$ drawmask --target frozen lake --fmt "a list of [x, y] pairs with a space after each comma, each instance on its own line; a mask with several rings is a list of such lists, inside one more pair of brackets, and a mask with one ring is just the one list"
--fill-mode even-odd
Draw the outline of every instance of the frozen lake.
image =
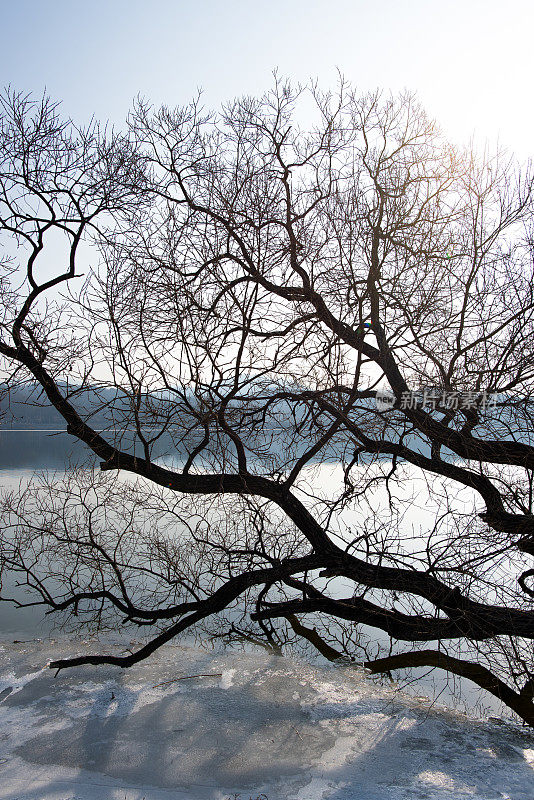
[[[419, 800], [531, 800], [534, 795], [534, 735], [515, 726], [473, 720], [422, 699], [411, 698], [393, 686], [381, 686], [355, 667], [321, 666], [258, 652], [209, 652], [181, 645], [166, 645], [150, 659], [127, 670], [109, 667], [84, 667], [55, 675], [45, 664], [60, 652], [66, 655], [101, 651], [103, 643], [87, 639], [74, 642], [59, 640], [26, 644], [0, 643], [0, 800], [223, 800]], [[128, 642], [108, 640], [105, 647], [117, 652]]]

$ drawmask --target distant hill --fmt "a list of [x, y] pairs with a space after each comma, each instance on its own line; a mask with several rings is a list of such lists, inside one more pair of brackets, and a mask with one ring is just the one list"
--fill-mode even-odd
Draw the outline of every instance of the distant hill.
[[[30, 384], [8, 390], [0, 385], [0, 467], [15, 458], [13, 435], [15, 431], [64, 431], [64, 435], [54, 437], [18, 439], [18, 447], [27, 451], [25, 456], [19, 454], [25, 463], [34, 458], [47, 461], [52, 453], [61, 453], [60, 461], [65, 459], [67, 451], [88, 454], [88, 449], [66, 433], [66, 425], [64, 420], [49, 402], [38, 385]], [[131, 421], [130, 399], [115, 387], [94, 387], [76, 388], [73, 403], [81, 415], [94, 429], [107, 431], [106, 436], [127, 451], [140, 453], [140, 445]], [[305, 408], [298, 409], [291, 423], [288, 402], [280, 401], [263, 434], [258, 430], [245, 444], [250, 448], [251, 459], [260, 451], [277, 462], [285, 453], [290, 460], [307, 450], [313, 441], [305, 434], [290, 441], [288, 437], [290, 428], [295, 436], [294, 424], [304, 418]], [[511, 440], [534, 444], [534, 411], [527, 402], [522, 404], [504, 403], [501, 396], [499, 405], [482, 416], [481, 423], [472, 432], [479, 438]], [[204, 433], [184, 409], [174, 408], [176, 418], [154, 446], [152, 457], [182, 460], [185, 453], [191, 451], [200, 441]], [[384, 416], [388, 419], [387, 435], [393, 442], [402, 435], [404, 444], [425, 455], [430, 455], [430, 446], [423, 435], [409, 431], [402, 416], [392, 411]], [[313, 459], [335, 461], [351, 458], [355, 444], [341, 432]], [[367, 420], [376, 420], [374, 398], [359, 402], [361, 421], [364, 426]], [[161, 400], [163, 408], [172, 409], [174, 403], [156, 393], [141, 396], [141, 405], [154, 406]], [[442, 447], [442, 457], [453, 460], [456, 455]], [[368, 462], [372, 457], [365, 454], [359, 457], [361, 462]], [[191, 392], [191, 406], [195, 405], [195, 398]], [[389, 455], [384, 454], [378, 458], [389, 459]], [[147, 422], [153, 421], [147, 414]]]

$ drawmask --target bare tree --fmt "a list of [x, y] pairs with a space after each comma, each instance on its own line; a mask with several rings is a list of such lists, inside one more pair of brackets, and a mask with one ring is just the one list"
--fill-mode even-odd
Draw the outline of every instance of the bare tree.
[[[534, 725], [534, 567], [532, 380], [533, 376], [532, 175], [502, 155], [454, 150], [411, 96], [358, 95], [342, 81], [334, 94], [276, 81], [268, 95], [235, 100], [216, 114], [205, 113], [198, 100], [179, 110], [137, 104], [124, 136], [61, 122], [54, 104], [5, 93], [0, 143], [1, 233], [15, 242], [3, 261], [0, 352], [5, 360], [5, 390], [24, 380], [37, 388], [64, 418], [68, 431], [100, 459], [100, 475], [86, 469], [4, 499], [3, 570], [15, 571], [34, 597], [29, 601], [101, 627], [118, 618], [149, 631], [148, 642], [135, 653], [61, 659], [50, 664], [57, 669], [88, 663], [130, 667], [185, 630], [216, 620], [217, 630], [279, 648], [288, 630], [315, 643], [328, 658], [349, 652], [375, 672], [430, 665], [467, 677], [501, 699], [530, 725]], [[324, 637], [302, 617], [339, 625]]]

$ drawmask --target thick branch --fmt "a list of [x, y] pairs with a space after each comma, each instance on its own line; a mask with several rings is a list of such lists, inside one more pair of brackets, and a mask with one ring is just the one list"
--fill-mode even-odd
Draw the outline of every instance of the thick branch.
[[363, 665], [373, 673], [389, 672], [393, 670], [418, 667], [437, 667], [462, 677], [467, 678], [496, 697], [513, 710], [528, 724], [534, 727], [534, 706], [531, 696], [514, 691], [484, 666], [452, 657], [439, 651], [429, 650], [423, 650], [399, 654], [367, 662]]
[[475, 640], [482, 640], [501, 635], [520, 636], [534, 640], [534, 613], [492, 606], [473, 605], [479, 606], [477, 612], [462, 610], [447, 619], [433, 618], [421, 615], [408, 615], [398, 611], [387, 610], [361, 598], [346, 598], [337, 600], [325, 598], [302, 599], [272, 604], [258, 612], [250, 614], [253, 620], [271, 619], [292, 614], [319, 612], [380, 629], [394, 638], [407, 641], [427, 641], [460, 638], [464, 637]]
[[300, 558], [289, 559], [283, 564], [279, 564], [272, 567], [245, 572], [230, 579], [206, 599], [194, 603], [185, 603], [175, 607], [175, 616], [190, 610], [194, 604], [193, 612], [175, 623], [136, 652], [127, 656], [117, 656], [95, 655], [56, 660], [50, 663], [50, 668], [59, 669], [87, 664], [109, 664], [126, 668], [143, 660], [180, 633], [208, 616], [220, 612], [225, 608], [247, 589], [255, 585], [273, 582], [293, 573], [316, 568], [321, 561], [317, 556], [311, 555]]

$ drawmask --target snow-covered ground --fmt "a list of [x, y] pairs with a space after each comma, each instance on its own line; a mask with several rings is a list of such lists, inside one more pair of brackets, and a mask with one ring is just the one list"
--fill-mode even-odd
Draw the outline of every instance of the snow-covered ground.
[[315, 665], [258, 652], [210, 653], [191, 646], [167, 646], [149, 660], [125, 672], [113, 667], [88, 667], [65, 671], [57, 677], [45, 664], [58, 655], [117, 649], [117, 645], [82, 641], [36, 641], [16, 644], [5, 640], [0, 649], [0, 800], [224, 800], [228, 798], [282, 800], [451, 800], [458, 798], [534, 800], [534, 735], [515, 725], [471, 719], [380, 685], [353, 667]]

